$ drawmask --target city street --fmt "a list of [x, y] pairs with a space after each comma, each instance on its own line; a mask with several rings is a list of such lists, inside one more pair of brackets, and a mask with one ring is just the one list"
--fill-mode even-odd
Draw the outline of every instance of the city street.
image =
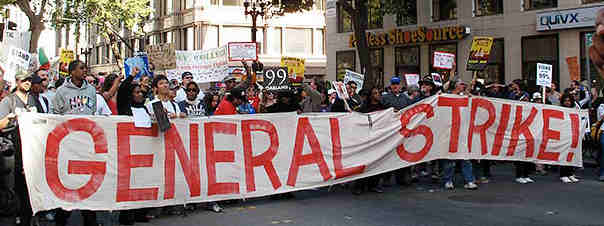
[[[494, 177], [490, 184], [481, 185], [478, 191], [466, 191], [461, 183], [456, 183], [457, 190], [451, 191], [444, 190], [428, 178], [423, 178], [421, 182], [408, 187], [395, 186], [386, 188], [384, 194], [368, 193], [356, 197], [342, 187], [312, 191], [295, 192], [295, 198], [283, 200], [259, 199], [225, 205], [225, 212], [219, 214], [208, 211], [198, 210], [185, 216], [163, 216], [148, 223], [138, 223], [135, 225], [179, 226], [191, 225], [218, 226], [243, 225], [247, 226], [272, 225], [306, 225], [310, 226], [329, 225], [355, 226], [360, 225], [484, 225], [604, 225], [604, 217], [602, 209], [604, 183], [596, 181], [594, 175], [595, 167], [577, 171], [578, 175], [585, 175], [584, 180], [577, 184], [563, 184], [558, 180], [557, 173], [551, 173], [547, 176], [535, 176], [536, 183], [523, 185], [513, 182], [513, 166], [509, 164], [500, 164], [494, 167]], [[458, 174], [457, 181], [462, 180]]]

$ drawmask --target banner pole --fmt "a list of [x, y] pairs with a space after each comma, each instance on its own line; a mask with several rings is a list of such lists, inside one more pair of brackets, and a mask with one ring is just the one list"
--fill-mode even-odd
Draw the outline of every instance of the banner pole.
[[545, 99], [546, 101], [546, 95], [545, 97], [546, 93], [546, 89], [545, 86], [542, 86], [542, 101], [544, 105], [546, 103]]

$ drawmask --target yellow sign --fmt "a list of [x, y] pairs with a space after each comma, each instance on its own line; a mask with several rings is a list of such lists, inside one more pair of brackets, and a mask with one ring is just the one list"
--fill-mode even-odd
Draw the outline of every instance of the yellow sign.
[[467, 70], [473, 71], [477, 71], [484, 70], [486, 67], [492, 47], [493, 43], [493, 37], [474, 37], [472, 42], [471, 49], [469, 57], [467, 64]]
[[75, 54], [73, 50], [61, 49], [60, 56], [60, 62], [63, 63], [68, 64], [75, 60]]
[[[426, 43], [438, 41], [459, 40], [463, 39], [466, 35], [466, 26], [448, 26], [450, 27], [432, 28], [418, 27], [416, 30], [406, 31], [402, 29], [393, 29], [387, 32], [382, 31], [380, 32], [366, 32], [367, 47], [374, 48], [390, 45], [398, 45], [413, 44]], [[354, 35], [351, 35], [349, 39], [349, 47], [354, 48], [356, 47], [357, 41]]]
[[300, 58], [288, 57], [282, 57], [281, 60], [281, 67], [287, 67], [288, 69], [288, 73], [290, 77], [297, 78], [304, 78], [305, 68], [305, 59]]

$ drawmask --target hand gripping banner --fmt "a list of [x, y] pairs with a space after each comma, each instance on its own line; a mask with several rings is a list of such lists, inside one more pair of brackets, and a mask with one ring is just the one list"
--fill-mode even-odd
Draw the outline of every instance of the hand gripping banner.
[[18, 115], [23, 146], [25, 171], [33, 212], [58, 208], [68, 209], [116, 210], [257, 197], [335, 184], [354, 180], [437, 159], [480, 159], [522, 161], [555, 165], [582, 166], [581, 147], [586, 125], [587, 112], [555, 106], [487, 98], [442, 95], [430, 97], [397, 113], [391, 109], [369, 114], [353, 113], [334, 113], [299, 115], [294, 113], [218, 116], [192, 120], [173, 120], [172, 128], [163, 134], [156, 128], [136, 128], [131, 117], [66, 116], [26, 113]]

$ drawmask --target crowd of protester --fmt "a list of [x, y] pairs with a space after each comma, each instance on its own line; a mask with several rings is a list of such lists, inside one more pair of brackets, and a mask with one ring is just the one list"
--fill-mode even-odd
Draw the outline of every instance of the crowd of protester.
[[[324, 81], [314, 79], [304, 83], [299, 87], [281, 91], [266, 91], [257, 84], [237, 81], [236, 77], [228, 76], [221, 82], [222, 88], [214, 84], [204, 91], [199, 84], [193, 82], [193, 74], [185, 71], [181, 76], [181, 81], [175, 80], [171, 81], [163, 75], [157, 73], [153, 78], [143, 77], [137, 80], [133, 75], [126, 78], [120, 73], [95, 75], [89, 72], [84, 62], [75, 61], [69, 64], [69, 78], [50, 79], [47, 71], [41, 70], [31, 73], [19, 73], [16, 77], [16, 87], [11, 90], [7, 87], [0, 87], [0, 128], [3, 134], [16, 136], [14, 150], [19, 150], [20, 146], [15, 118], [18, 111], [33, 111], [41, 113], [80, 115], [123, 115], [132, 116], [134, 111], [144, 111], [153, 117], [152, 103], [161, 102], [169, 118], [191, 118], [221, 115], [291, 112], [305, 113], [318, 112], [345, 112], [354, 111], [368, 113], [392, 108], [398, 111], [423, 99], [441, 93], [481, 96], [555, 105], [571, 108], [592, 109], [592, 125], [603, 126], [604, 102], [597, 89], [588, 82], [573, 81], [569, 88], [560, 93], [555, 85], [547, 89], [544, 97], [541, 92], [529, 93], [527, 86], [522, 80], [515, 80], [507, 85], [490, 82], [483, 84], [475, 80], [469, 84], [451, 73], [452, 79], [441, 87], [434, 83], [431, 76], [425, 76], [417, 86], [404, 87], [401, 78], [397, 76], [391, 78], [388, 86], [383, 89], [379, 87], [357, 91], [360, 84], [350, 81], [346, 85], [349, 98], [344, 100]], [[478, 184], [488, 183], [494, 161], [448, 160], [438, 160], [355, 181], [350, 187], [353, 194], [359, 195], [365, 192], [383, 193], [383, 186], [391, 186], [393, 181], [399, 184], [408, 185], [417, 181], [419, 177], [430, 177], [434, 180], [440, 180], [446, 189], [455, 189], [453, 178], [456, 171], [460, 171], [463, 177], [465, 189], [472, 190], [478, 189]], [[516, 174], [514, 181], [521, 184], [534, 183], [533, 173], [545, 175], [555, 168], [524, 162], [514, 162]], [[15, 170], [9, 175], [14, 175], [14, 189], [20, 200], [29, 200], [22, 168], [22, 157], [19, 151], [15, 151]], [[120, 224], [131, 225], [137, 222], [147, 222], [158, 214], [157, 209], [141, 209], [120, 212]], [[65, 226], [71, 212], [58, 209], [38, 214], [49, 220], [54, 221], [57, 226]], [[558, 169], [561, 183], [577, 183], [580, 179], [574, 172], [576, 168], [563, 166]], [[19, 211], [17, 217], [19, 225], [30, 225], [32, 212], [28, 202], [24, 201], [23, 211]], [[97, 226], [97, 214], [93, 211], [81, 211], [84, 226]], [[202, 205], [215, 212], [222, 211], [221, 204], [215, 202]], [[592, 143], [600, 148], [604, 146], [604, 137], [597, 137]], [[179, 207], [164, 208], [170, 213], [180, 213]], [[604, 167], [601, 167], [599, 180], [604, 181]], [[138, 74], [138, 69], [134, 68], [132, 74]], [[0, 82], [0, 86], [5, 86], [5, 82]], [[594, 131], [599, 135], [599, 127]], [[293, 197], [291, 193], [283, 197]]]

